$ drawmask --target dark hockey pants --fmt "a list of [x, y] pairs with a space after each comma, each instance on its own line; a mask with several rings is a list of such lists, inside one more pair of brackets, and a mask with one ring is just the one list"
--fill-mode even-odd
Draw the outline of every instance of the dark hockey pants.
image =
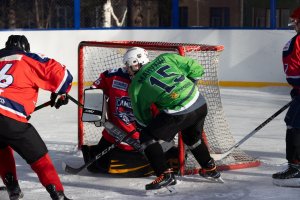
[[300, 129], [293, 128], [291, 129], [287, 129], [286, 136], [286, 159], [287, 159], [289, 163], [300, 163]]
[[[141, 143], [147, 143], [152, 140], [160, 140], [170, 141], [174, 138], [177, 133], [181, 131], [184, 143], [189, 146], [193, 146], [194, 144], [199, 143], [192, 151], [194, 156], [201, 166], [205, 166], [211, 158], [207, 147], [205, 143], [202, 138], [202, 134], [203, 130], [204, 122], [207, 112], [207, 105], [205, 104], [199, 108], [189, 113], [181, 115], [172, 115], [162, 112], [155, 117], [147, 127], [142, 131], [140, 141], [141, 139]], [[145, 149], [145, 153], [149, 161], [157, 176], [164, 172], [168, 167], [160, 144], [156, 142], [156, 143], [151, 144]]]
[[0, 114], [0, 172], [2, 179], [9, 172], [13, 174], [16, 180], [17, 178], [14, 156], [12, 149], [18, 153], [31, 167], [37, 174], [42, 185], [46, 186], [53, 183], [58, 191], [63, 191], [63, 187], [61, 183], [57, 173], [51, 160], [48, 154], [47, 148], [45, 144], [34, 127], [29, 123], [19, 122], [13, 119], [4, 116]]

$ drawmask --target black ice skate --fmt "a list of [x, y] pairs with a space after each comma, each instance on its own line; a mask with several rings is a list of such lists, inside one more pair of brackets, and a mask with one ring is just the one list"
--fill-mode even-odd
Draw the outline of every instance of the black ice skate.
[[290, 187], [300, 187], [300, 164], [295, 164], [289, 163], [288, 167], [286, 170], [276, 173], [272, 175], [274, 185]]
[[151, 183], [146, 185], [145, 188], [147, 190], [156, 190], [165, 187], [171, 186], [176, 184], [177, 183], [175, 177], [175, 176], [172, 169], [168, 169], [158, 177]]
[[213, 159], [212, 159], [205, 165], [207, 166], [202, 167], [199, 171], [199, 175], [206, 179], [217, 182], [222, 183], [224, 183], [224, 181], [221, 177], [221, 175], [219, 171], [218, 171], [215, 163]]
[[50, 195], [52, 199], [53, 200], [72, 200], [68, 198], [67, 198], [62, 191], [56, 191], [56, 190], [55, 186], [51, 184], [52, 185], [48, 185], [46, 188], [46, 189]]
[[9, 195], [10, 200], [18, 200], [22, 199], [24, 195], [23, 194], [20, 188], [17, 180], [15, 180], [15, 179], [11, 173], [7, 173], [9, 174], [6, 174], [4, 180], [4, 184], [6, 185], [7, 191]]

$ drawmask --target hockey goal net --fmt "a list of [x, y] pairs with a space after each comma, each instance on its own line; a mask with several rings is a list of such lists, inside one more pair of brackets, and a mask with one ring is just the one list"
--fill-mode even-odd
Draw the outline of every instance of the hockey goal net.
[[[100, 73], [108, 69], [122, 67], [122, 58], [127, 49], [131, 47], [138, 46], [147, 49], [149, 53], [150, 60], [163, 53], [170, 52], [190, 57], [198, 61], [205, 68], [205, 73], [201, 80], [199, 90], [206, 98], [208, 106], [208, 114], [205, 121], [204, 130], [204, 134], [211, 153], [222, 153], [226, 151], [236, 143], [231, 133], [223, 111], [218, 80], [218, 73], [219, 57], [224, 48], [223, 46], [204, 45], [196, 44], [173, 43], [159, 42], [133, 41], [118, 41], [108, 42], [84, 41], [79, 44], [78, 55], [78, 61], [79, 65], [78, 72], [78, 100], [83, 104], [83, 90], [87, 88], [98, 78]], [[232, 153], [223, 159], [216, 162], [220, 170], [229, 169], [234, 169], [258, 166], [260, 161], [254, 159], [237, 147]], [[78, 143], [79, 149], [83, 144], [88, 145], [97, 144], [100, 139], [102, 130], [91, 123], [86, 123], [81, 121], [82, 109], [78, 109]], [[176, 142], [181, 152], [179, 156], [181, 174], [192, 174], [197, 172], [200, 167], [185, 147], [179, 134]]]

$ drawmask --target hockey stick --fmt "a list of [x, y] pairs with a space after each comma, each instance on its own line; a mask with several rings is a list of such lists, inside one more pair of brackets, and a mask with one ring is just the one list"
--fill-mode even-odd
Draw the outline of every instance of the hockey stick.
[[68, 165], [64, 162], [62, 164], [63, 170], [68, 173], [73, 174], [77, 174], [89, 166], [97, 160], [102, 157], [117, 146], [119, 144], [128, 138], [136, 132], [137, 131], [133, 131], [129, 133], [125, 136], [125, 137], [108, 147], [98, 154], [91, 160], [78, 168], [70, 167], [72, 166]]
[[2, 191], [7, 190], [6, 186], [0, 186], [0, 191]]
[[89, 113], [97, 115], [102, 115], [102, 112], [101, 111], [87, 108], [85, 108], [83, 104], [82, 104], [77, 100], [73, 97], [71, 95], [67, 94], [67, 97], [73, 102], [83, 109], [83, 112]]
[[212, 158], [214, 158], [216, 160], [221, 160], [231, 153], [231, 152], [242, 144], [248, 139], [261, 129], [276, 117], [289, 107], [293, 100], [290, 101], [290, 102], [285, 105], [271, 116], [262, 123], [252, 131], [243, 138], [233, 146], [227, 151], [221, 154], [210, 154]]
[[[48, 101], [44, 103], [36, 107], [35, 106], [34, 112], [39, 110], [50, 105], [51, 103], [51, 101]], [[32, 117], [30, 115], [25, 118], [28, 120]]]
[[44, 103], [36, 107], [35, 107], [34, 111], [37, 111], [41, 109], [50, 105], [51, 103], [51, 101], [48, 101]]
[[67, 97], [73, 102], [82, 108], [85, 106], [82, 104], [77, 100], [73, 97], [71, 95], [67, 94]]

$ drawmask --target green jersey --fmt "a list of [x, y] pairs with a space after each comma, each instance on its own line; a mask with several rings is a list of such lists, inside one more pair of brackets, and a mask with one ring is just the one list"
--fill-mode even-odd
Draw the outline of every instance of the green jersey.
[[199, 95], [198, 89], [195, 85], [194, 81], [198, 80], [204, 73], [203, 67], [196, 61], [190, 58], [181, 56], [177, 54], [166, 53], [160, 55], [152, 61], [143, 66], [135, 75], [129, 87], [129, 93], [134, 114], [138, 122], [143, 125], [147, 126], [152, 118], [151, 108], [150, 110], [151, 104], [155, 104], [158, 109], [170, 113], [175, 113], [185, 109], [196, 100]]

